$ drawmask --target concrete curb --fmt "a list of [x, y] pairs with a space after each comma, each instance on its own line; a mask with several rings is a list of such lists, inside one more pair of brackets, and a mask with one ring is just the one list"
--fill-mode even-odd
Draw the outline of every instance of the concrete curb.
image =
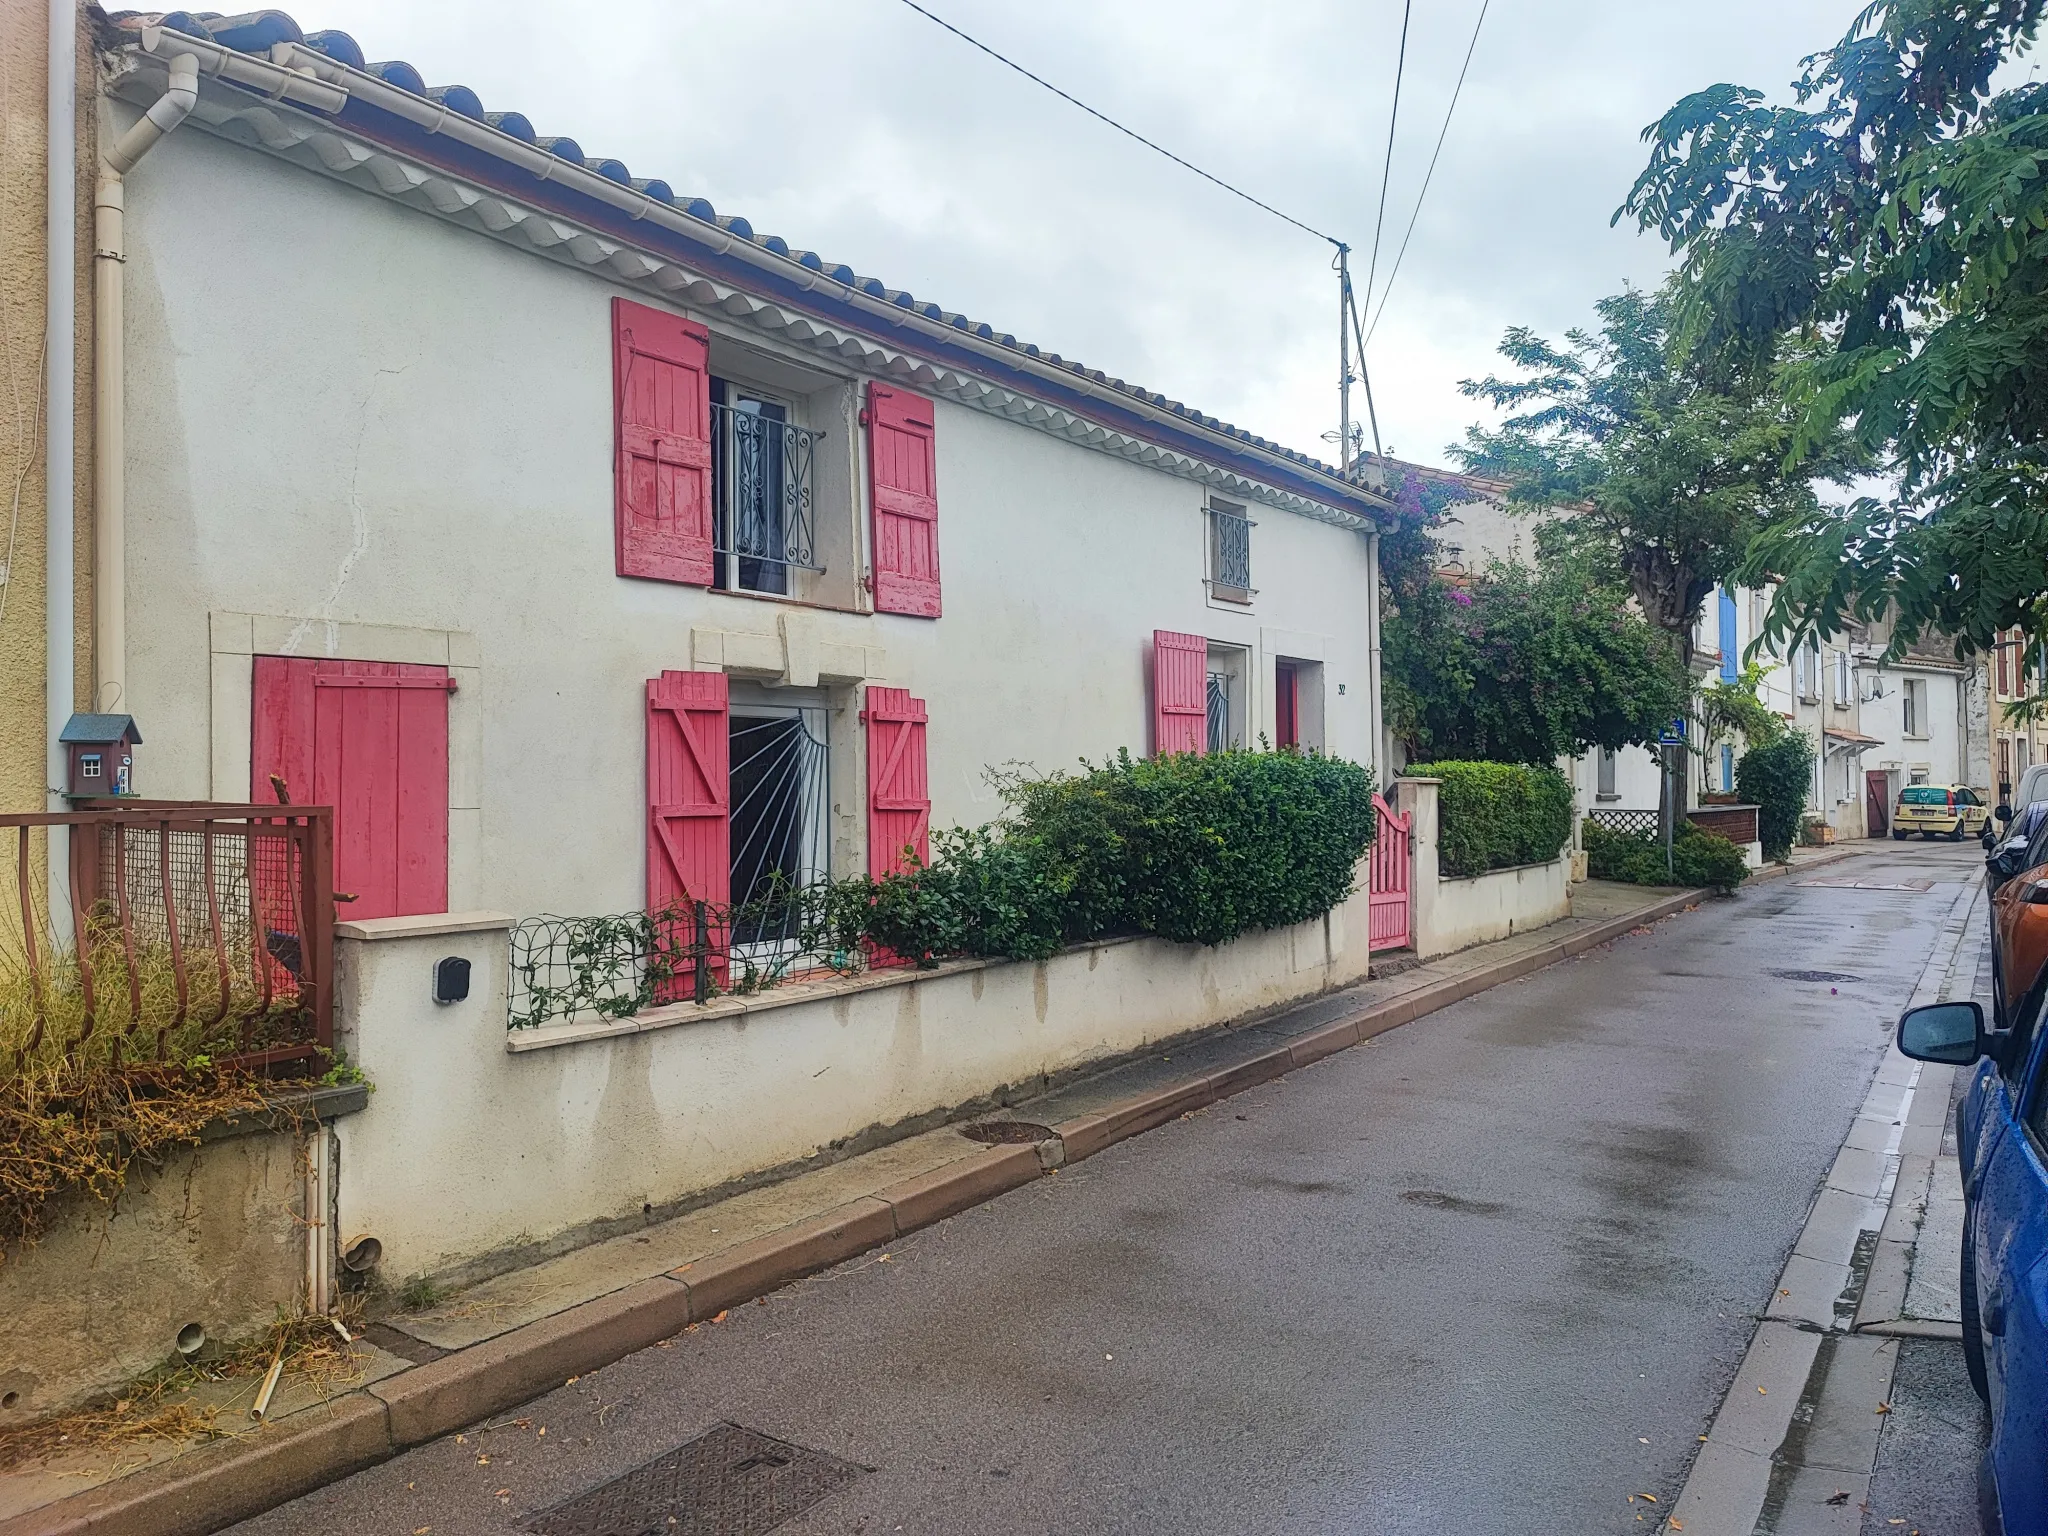
[[1053, 1142], [990, 1148], [812, 1218], [398, 1374], [281, 1422], [1, 1522], [0, 1536], [205, 1536], [384, 1459], [533, 1398], [575, 1375], [594, 1371], [737, 1305], [1037, 1179], [1045, 1173], [1489, 989], [1580, 955], [1704, 901], [1710, 892], [1687, 890], [1537, 949], [1393, 997], [1238, 1064], [1057, 1124]]

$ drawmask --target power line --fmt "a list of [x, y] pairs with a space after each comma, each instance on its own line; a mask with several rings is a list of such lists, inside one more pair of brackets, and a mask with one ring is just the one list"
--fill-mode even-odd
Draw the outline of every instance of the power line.
[[1412, 0], [1405, 0], [1385, 157], [1366, 292], [1366, 302], [1371, 305], [1385, 211], [1388, 196], [1402, 84], [1405, 71], [1405, 53], [1412, 10]]
[[1214, 175], [1124, 125], [1063, 90], [911, 0], [902, 0], [906, 6], [955, 36], [1121, 133], [1235, 196], [1299, 229], [1333, 245], [1342, 244], [1336, 238], [1310, 226]]
[[1371, 324], [1360, 341], [1361, 359], [1364, 346], [1376, 330], [1413, 234], [1457, 105], [1491, 0], [1483, 0], [1465, 57], [1408, 226], [1392, 269], [1387, 289], [1383, 290]]

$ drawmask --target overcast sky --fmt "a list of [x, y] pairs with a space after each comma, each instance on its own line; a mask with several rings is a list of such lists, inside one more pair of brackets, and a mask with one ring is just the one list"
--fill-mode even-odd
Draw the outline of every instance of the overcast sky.
[[[350, 31], [371, 59], [408, 59], [434, 84], [466, 83], [493, 109], [522, 110], [543, 134], [563, 134], [828, 258], [1292, 446], [1335, 459], [1336, 289], [1328, 247], [1151, 154], [891, 0], [295, 0], [301, 25]], [[1456, 382], [1487, 370], [1502, 329], [1523, 322], [1552, 333], [1589, 320], [1592, 301], [1630, 281], [1654, 284], [1667, 263], [1661, 243], [1608, 223], [1644, 158], [1639, 131], [1684, 92], [1727, 79], [1783, 94], [1801, 56], [1837, 39], [1859, 0], [1495, 0], [1418, 226], [1369, 354], [1384, 443], [1405, 458], [1436, 464], [1478, 411]], [[1371, 255], [1401, 0], [1032, 0], [927, 0], [928, 9], [1177, 153], [1352, 246], [1361, 293]], [[1422, 0], [1415, 8], [1379, 269], [1382, 286], [1411, 214], [1480, 0]]]

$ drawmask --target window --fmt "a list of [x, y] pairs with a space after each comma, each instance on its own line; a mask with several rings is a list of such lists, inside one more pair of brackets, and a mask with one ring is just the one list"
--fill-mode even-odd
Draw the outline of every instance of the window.
[[1814, 703], [1819, 702], [1822, 665], [1822, 655], [1818, 640], [1813, 638], [1800, 647], [1794, 654], [1795, 683], [1799, 697], [1803, 702]]
[[1232, 746], [1230, 726], [1232, 713], [1231, 678], [1227, 672], [1210, 671], [1207, 675], [1206, 694], [1206, 750], [1211, 753], [1224, 752]]
[[2012, 646], [2007, 636], [2000, 634], [1994, 643], [1995, 665], [1995, 692], [2000, 699], [2014, 697], [2013, 654]]
[[81, 778], [95, 779], [102, 776], [102, 755], [98, 753], [84, 753], [79, 756]]
[[1206, 648], [1204, 749], [1212, 753], [1241, 748], [1246, 740], [1246, 712], [1250, 699], [1247, 651], [1234, 647], [1213, 645]]
[[1733, 793], [1735, 788], [1735, 768], [1734, 747], [1729, 744], [1723, 744], [1719, 750], [1720, 789], [1724, 793]]
[[818, 435], [796, 425], [792, 403], [714, 376], [711, 380], [711, 452], [714, 508], [714, 586], [722, 589], [794, 596], [794, 571], [817, 569], [812, 523], [813, 450]]
[[444, 912], [448, 893], [448, 670], [440, 666], [263, 656], [254, 658], [251, 801], [273, 801], [272, 774], [280, 776], [296, 803], [335, 806], [334, 886], [355, 896], [345, 912], [352, 919]]
[[1848, 652], [1837, 650], [1833, 657], [1831, 702], [1835, 708], [1848, 708], [1851, 697], [1851, 679], [1850, 660]]
[[1740, 673], [1740, 639], [1738, 629], [1738, 610], [1734, 592], [1724, 587], [1719, 591], [1718, 610], [1718, 643], [1720, 654], [1720, 675], [1723, 682], [1732, 684], [1738, 680]]
[[2007, 735], [2000, 735], [1997, 740], [1998, 778], [2001, 800], [2008, 796], [2013, 779], [2013, 747], [2012, 738]]
[[1902, 695], [1903, 729], [1906, 737], [1923, 737], [1927, 734], [1925, 711], [1925, 690], [1926, 684], [1924, 679], [1906, 679], [1903, 685]]
[[1596, 795], [1603, 800], [1619, 799], [1617, 787], [1618, 754], [1612, 749], [1603, 748], [1598, 751], [1596, 770]]
[[1254, 594], [1250, 571], [1250, 531], [1254, 525], [1242, 507], [1215, 501], [1209, 508], [1209, 588], [1212, 596], [1220, 600], [1236, 603], [1249, 603]]
[[779, 891], [811, 885], [827, 877], [828, 796], [826, 712], [823, 708], [759, 706], [735, 700], [728, 714], [730, 896], [733, 903], [762, 902], [763, 908], [738, 923], [730, 938], [735, 958], [769, 962], [794, 953], [800, 919], [796, 907], [766, 900]]

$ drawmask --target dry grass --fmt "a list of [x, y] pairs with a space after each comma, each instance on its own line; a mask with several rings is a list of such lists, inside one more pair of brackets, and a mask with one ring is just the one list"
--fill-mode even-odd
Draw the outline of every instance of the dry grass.
[[[280, 1317], [266, 1333], [210, 1362], [178, 1362], [137, 1381], [117, 1395], [73, 1413], [0, 1433], [0, 1472], [64, 1453], [223, 1438], [251, 1429], [248, 1409], [272, 1360], [282, 1347], [285, 1367], [280, 1394], [286, 1383], [304, 1383], [320, 1398], [330, 1397], [359, 1373], [354, 1358], [327, 1316], [304, 1313]], [[360, 1322], [360, 1304], [345, 1297], [341, 1319], [353, 1334]]]
[[196, 1143], [202, 1127], [219, 1117], [263, 1108], [265, 1081], [218, 1064], [227, 1055], [297, 1037], [297, 999], [274, 967], [272, 996], [266, 1000], [243, 938], [240, 963], [222, 972], [210, 943], [185, 953], [182, 980], [168, 942], [124, 944], [118, 924], [99, 912], [88, 919], [82, 950], [57, 952], [44, 931], [37, 940], [40, 965], [32, 970], [22, 949], [0, 949], [0, 1263], [11, 1246], [38, 1236], [51, 1198], [73, 1188], [103, 1202], [117, 1195], [134, 1160], [153, 1161], [174, 1146]]

